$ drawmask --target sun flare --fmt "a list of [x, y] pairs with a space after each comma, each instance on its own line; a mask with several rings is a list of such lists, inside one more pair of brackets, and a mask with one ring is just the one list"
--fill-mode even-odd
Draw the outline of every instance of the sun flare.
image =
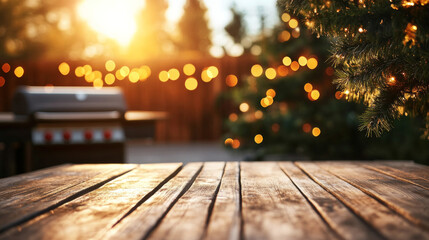
[[78, 15], [87, 22], [90, 27], [102, 35], [115, 40], [121, 45], [124, 46], [128, 45], [137, 29], [135, 16], [142, 7], [142, 0], [127, 0], [123, 1], [117, 0], [84, 0], [78, 7]]

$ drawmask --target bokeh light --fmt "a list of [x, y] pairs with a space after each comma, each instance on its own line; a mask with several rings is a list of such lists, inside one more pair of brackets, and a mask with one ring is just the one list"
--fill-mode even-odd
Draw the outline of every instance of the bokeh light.
[[336, 91], [335, 96], [335, 98], [339, 100], [340, 99], [343, 97], [343, 93], [339, 91]]
[[285, 57], [284, 57], [282, 61], [285, 66], [290, 66], [292, 62], [291, 58], [287, 56]]
[[280, 77], [284, 77], [288, 75], [288, 71], [289, 72], [287, 67], [283, 65], [281, 65], [277, 68], [277, 72]]
[[115, 81], [115, 76], [111, 73], [109, 73], [105, 75], [105, 83], [108, 85], [112, 85]]
[[126, 77], [122, 75], [120, 69], [118, 69], [115, 73], [116, 78], [119, 80], [122, 80]]
[[293, 61], [290, 65], [290, 68], [294, 71], [298, 71], [300, 66], [298, 62], [297, 61]]
[[256, 64], [252, 66], [251, 71], [252, 76], [257, 77], [261, 76], [263, 73], [263, 69], [261, 65], [257, 64]]
[[317, 90], [312, 90], [310, 94], [311, 98], [311, 100], [315, 101], [319, 99], [320, 95], [320, 92]]
[[257, 134], [254, 138], [255, 143], [259, 144], [263, 142], [263, 136], [261, 134]]
[[282, 21], [286, 23], [287, 22], [291, 19], [291, 16], [287, 13], [283, 13], [281, 16]]
[[151, 70], [149, 66], [143, 65], [145, 66], [140, 67], [139, 70], [139, 80], [143, 81], [147, 80], [150, 76], [151, 74]]
[[262, 111], [258, 110], [256, 111], [255, 111], [254, 115], [256, 119], [262, 119], [264, 114], [263, 113]]
[[89, 82], [93, 82], [95, 78], [95, 76], [94, 72], [90, 72], [87, 74], [85, 74], [85, 81]]
[[99, 89], [101, 89], [103, 87], [103, 83], [102, 79], [98, 78], [94, 80], [93, 83], [94, 88]]
[[269, 89], [266, 91], [266, 95], [272, 97], [273, 99], [276, 95], [276, 93], [274, 89]]
[[301, 55], [298, 59], [298, 63], [302, 66], [305, 66], [306, 65], [308, 61], [306, 57], [302, 56]]
[[294, 28], [298, 27], [298, 21], [295, 19], [291, 19], [289, 22], [289, 26], [290, 28]]
[[201, 73], [201, 77], [202, 81], [206, 82], [210, 82], [212, 79], [212, 73], [209, 72], [208, 69], [204, 69]]
[[212, 79], [217, 77], [219, 73], [219, 72], [218, 68], [214, 66], [210, 66], [210, 68], [209, 66], [207, 70], [207, 74], [211, 79], [212, 77]]
[[193, 64], [187, 63], [189, 64], [185, 64], [183, 68], [183, 71], [185, 75], [190, 76], [194, 74], [196, 70], [195, 66]]
[[305, 123], [304, 125], [303, 123], [302, 129], [305, 133], [309, 133], [311, 131], [312, 127], [309, 123]]
[[233, 139], [232, 138], [228, 138], [224, 140], [226, 141], [224, 142], [226, 146], [232, 146], [233, 142]]
[[228, 119], [232, 122], [234, 122], [238, 120], [238, 115], [235, 113], [231, 113], [228, 118], [230, 118]]
[[10, 71], [11, 67], [8, 63], [4, 63], [2, 66], [2, 69], [4, 73], [8, 73]]
[[267, 70], [266, 68], [265, 74], [268, 79], [272, 80], [276, 77], [277, 73], [275, 69], [273, 68], [268, 68]]
[[316, 127], [315, 126], [312, 130], [312, 134], [314, 137], [318, 137], [321, 133], [321, 132], [320, 128]]
[[178, 69], [174, 68], [173, 68], [168, 71], [169, 77], [170, 79], [174, 81], [178, 79], [180, 77], [180, 73]]
[[82, 67], [80, 66], [75, 69], [75, 73], [76, 77], [83, 77], [85, 74], [85, 69]]
[[16, 77], [20, 78], [24, 75], [24, 71], [23, 67], [19, 66], [16, 68], [15, 67], [14, 73]]
[[130, 72], [130, 68], [128, 66], [124, 66], [120, 68], [120, 73], [124, 78], [127, 77]]
[[65, 62], [62, 62], [58, 67], [59, 72], [63, 75], [64, 75], [64, 76], [69, 74], [70, 70], [70, 66]]
[[128, 76], [130, 82], [134, 83], [138, 82], [140, 77], [137, 69], [133, 69]]
[[318, 62], [315, 58], [311, 58], [309, 59], [308, 60], [307, 65], [309, 69], [315, 69], [317, 67], [318, 63]]
[[4, 86], [6, 81], [5, 81], [4, 77], [0, 76], [0, 87], [3, 87]]
[[248, 111], [250, 107], [249, 104], [244, 102], [245, 103], [241, 103], [239, 106], [240, 111], [242, 112], [246, 112]]
[[311, 92], [313, 89], [313, 87], [311, 83], [306, 83], [304, 86], [304, 90], [307, 92]]
[[198, 86], [198, 83], [196, 79], [192, 77], [189, 77], [185, 82], [185, 86], [187, 90], [191, 91], [195, 90]]
[[106, 61], [105, 65], [105, 69], [110, 72], [111, 72], [112, 70], [113, 72], [116, 67], [116, 65], [114, 61], [113, 60], [110, 60]]
[[240, 146], [240, 141], [238, 139], [234, 139], [232, 144], [232, 148], [234, 149], [238, 149]]
[[167, 82], [169, 79], [169, 75], [167, 71], [164, 70], [160, 72], [159, 75], [159, 80], [162, 82]]
[[236, 86], [238, 82], [238, 78], [234, 75], [230, 74], [232, 75], [228, 75], [226, 78], [226, 85], [230, 87], [234, 87]]

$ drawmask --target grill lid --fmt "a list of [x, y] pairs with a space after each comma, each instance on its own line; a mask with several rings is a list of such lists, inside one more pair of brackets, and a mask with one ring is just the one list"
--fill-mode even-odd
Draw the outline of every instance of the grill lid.
[[82, 113], [87, 112], [118, 112], [122, 117], [125, 113], [127, 107], [121, 89], [116, 87], [105, 87], [101, 89], [96, 89], [92, 87], [54, 87], [49, 88], [41, 87], [28, 86], [24, 87], [21, 87], [16, 91], [12, 105], [12, 109], [15, 115], [35, 116], [38, 112], [45, 113], [52, 113], [56, 112], [67, 115], [67, 113], [74, 113], [78, 112]]

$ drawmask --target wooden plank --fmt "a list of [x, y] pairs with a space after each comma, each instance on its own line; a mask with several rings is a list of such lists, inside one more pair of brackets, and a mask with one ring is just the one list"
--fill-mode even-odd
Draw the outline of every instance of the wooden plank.
[[99, 232], [106, 231], [133, 208], [136, 203], [148, 197], [156, 191], [158, 187], [166, 182], [180, 170], [181, 164], [161, 164], [143, 165], [107, 183], [101, 187], [69, 202], [24, 224], [11, 229], [0, 235], [0, 239], [25, 239], [29, 238], [42, 239], [88, 239], [96, 236]]
[[419, 164], [409, 161], [379, 161], [375, 163], [377, 163], [397, 169], [419, 177], [429, 181], [429, 166], [427, 166]]
[[172, 207], [180, 197], [182, 195], [187, 191], [202, 169], [203, 163], [190, 163], [185, 166], [181, 172], [163, 186], [151, 197], [140, 205], [133, 211], [105, 233], [100, 234], [94, 239], [126, 239], [130, 240], [135, 239], [143, 239], [154, 229], [164, 216]]
[[373, 227], [386, 238], [391, 239], [429, 239], [429, 234], [418, 227], [412, 224], [385, 206], [381, 204], [376, 200], [352, 185], [324, 170], [314, 163], [308, 162], [297, 162], [296, 165], [298, 166], [316, 182], [333, 195], [360, 217]]
[[241, 162], [241, 169], [242, 199], [243, 237], [247, 239], [336, 239], [336, 237], [303, 196], [290, 180], [275, 162]]
[[292, 181], [306, 197], [308, 200], [330, 226], [343, 239], [349, 239], [353, 240], [360, 239], [364, 240], [371, 239], [383, 239], [380, 235], [354, 214], [344, 205], [341, 202], [315, 182], [305, 174], [296, 166], [291, 162], [280, 162], [279, 164], [283, 171], [289, 176]]
[[394, 168], [391, 167], [382, 163], [373, 163], [371, 164], [364, 164], [363, 166], [367, 168], [372, 170], [377, 171], [386, 175], [393, 177], [402, 181], [405, 181], [414, 184], [427, 190], [429, 190], [429, 179], [426, 179], [419, 176], [411, 172], [408, 172]]
[[149, 235], [148, 239], [185, 239], [189, 240], [196, 239], [200, 240], [203, 236], [208, 218], [211, 211], [212, 204], [216, 196], [222, 177], [224, 171], [225, 163], [221, 162], [208, 162], [204, 164], [202, 171], [188, 191], [183, 195], [171, 209], [160, 223], [160, 225]]
[[219, 191], [217, 195], [215, 203], [206, 233], [205, 239], [214, 240], [218, 239], [223, 240], [229, 239], [232, 240], [240, 240], [241, 218], [241, 204], [240, 181], [240, 170], [238, 162], [228, 162], [226, 166], [225, 171]]
[[[136, 167], [136, 165], [128, 164], [87, 164], [83, 165], [68, 165], [39, 171], [32, 173], [1, 180], [0, 207], [0, 232], [4, 231], [10, 227], [28, 220], [40, 214], [78, 197], [90, 189], [95, 187], [119, 176]], [[10, 185], [5, 188], [5, 183]]]
[[325, 162], [327, 163], [319, 163], [320, 166], [369, 195], [377, 199], [382, 202], [390, 208], [410, 221], [424, 228], [429, 229], [429, 191], [428, 191], [408, 182], [401, 181], [393, 177], [374, 171], [364, 168], [358, 164], [351, 164], [335, 162], [333, 163]]

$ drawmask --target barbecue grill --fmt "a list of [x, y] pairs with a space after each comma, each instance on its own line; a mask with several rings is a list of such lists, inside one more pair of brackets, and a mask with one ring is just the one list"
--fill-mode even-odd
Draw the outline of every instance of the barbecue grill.
[[[0, 142], [6, 142], [9, 147], [18, 149], [14, 157], [16, 162], [14, 172], [24, 172], [55, 165], [66, 163], [122, 163], [125, 159], [125, 144], [126, 136], [140, 133], [140, 137], [154, 136], [154, 127], [155, 121], [165, 118], [165, 113], [147, 112], [128, 112], [121, 88], [111, 87], [97, 89], [89, 87], [19, 87], [14, 96], [12, 107], [13, 114], [8, 115], [9, 119], [0, 118]], [[11, 153], [5, 153], [2, 158], [11, 158], [4, 156]]]

